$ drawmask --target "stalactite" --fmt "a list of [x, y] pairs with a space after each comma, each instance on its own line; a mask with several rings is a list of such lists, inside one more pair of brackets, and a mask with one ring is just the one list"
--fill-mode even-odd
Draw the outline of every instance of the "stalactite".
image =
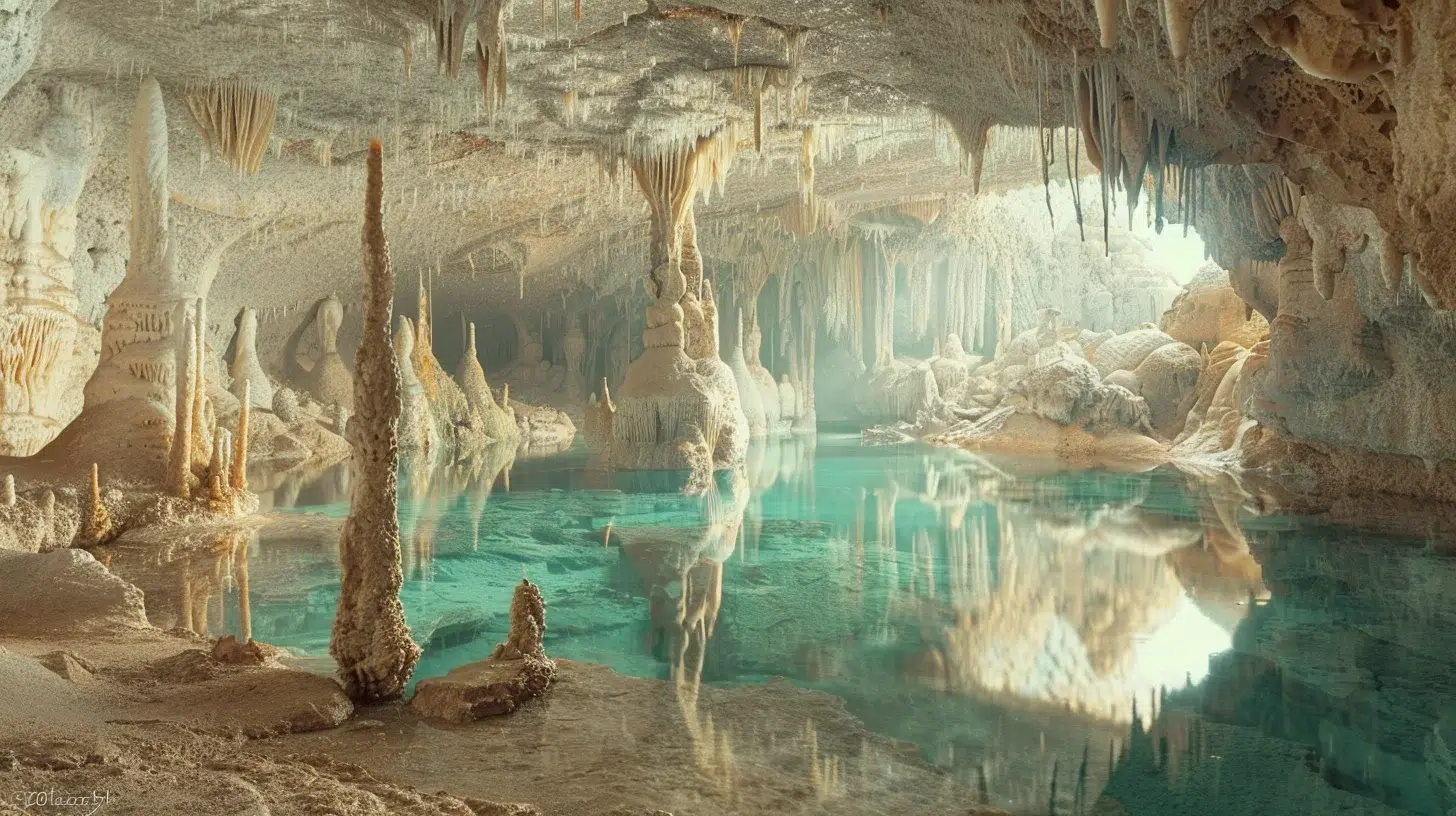
[[[227, 483], [227, 467], [226, 463], [224, 439], [225, 432], [221, 427], [214, 431], [211, 457], [207, 470], [209, 483], [225, 489]], [[213, 500], [215, 501], [219, 498], [216, 494], [216, 488], [214, 488]]]
[[[1050, 187], [1050, 168], [1053, 161], [1054, 132], [1045, 126], [1045, 113], [1048, 102], [1047, 93], [1047, 73], [1045, 67], [1039, 65], [1037, 72], [1037, 108], [1038, 112], [1037, 141], [1039, 152], [1038, 161], [1041, 170], [1044, 194], [1050, 224], [1055, 230], [1055, 218], [1052, 206]], [[1077, 179], [1069, 176], [1069, 181], [1075, 185]]]
[[[497, 110], [504, 104], [507, 92], [508, 74], [506, 42], [503, 18], [507, 4], [506, 0], [483, 0], [477, 19], [477, 70], [484, 98], [484, 105], [488, 122], [494, 123]], [[577, 0], [577, 12], [579, 21], [580, 0]]]
[[[1064, 113], [1067, 124], [1063, 129], [1063, 153], [1066, 171], [1072, 195], [1075, 216], [1078, 227], [1080, 240], [1085, 241], [1085, 235], [1080, 186], [1080, 149], [1081, 141], [1073, 133], [1080, 132], [1080, 120], [1078, 114], [1080, 110], [1080, 100], [1072, 100], [1064, 99]], [[1072, 87], [1080, 89], [1080, 78], [1073, 73], [1069, 78], [1069, 82]]]
[[1100, 142], [1100, 130], [1097, 123], [1095, 102], [1096, 94], [1090, 75], [1090, 69], [1075, 73], [1075, 105], [1077, 129], [1081, 133], [1082, 139], [1088, 158], [1095, 170], [1103, 173], [1103, 147]]
[[744, 30], [746, 18], [739, 16], [731, 16], [726, 23], [727, 34], [732, 47], [733, 63], [736, 67], [739, 61], [740, 45], [741, 40]]
[[437, 64], [451, 79], [459, 76], [463, 57], [465, 32], [470, 18], [478, 5], [480, 0], [438, 0], [433, 24], [436, 44]]
[[1111, 49], [1115, 47], [1118, 37], [1118, 0], [1093, 0], [1099, 29], [1099, 41], [1102, 48]]
[[980, 191], [986, 151], [991, 127], [995, 123], [992, 119], [978, 116], [965, 112], [945, 116], [961, 148], [961, 172], [970, 172], [973, 182], [973, 191], [978, 195]]
[[1402, 284], [1404, 269], [1404, 257], [1394, 235], [1382, 230], [1381, 235], [1381, 253], [1380, 257], [1382, 278], [1391, 294], [1398, 295]]
[[868, 267], [875, 285], [874, 346], [874, 361], [873, 370], [878, 371], [889, 368], [894, 363], [894, 321], [896, 276], [893, 261], [887, 258], [884, 245], [876, 245], [872, 250]]
[[355, 360], [355, 415], [349, 426], [353, 452], [350, 514], [345, 523], [339, 549], [342, 583], [330, 645], [345, 690], [354, 700], [383, 700], [401, 695], [421, 652], [411, 639], [399, 597], [402, 581], [396, 477], [399, 455], [396, 425], [400, 415], [399, 375], [390, 341], [390, 320], [395, 282], [383, 229], [382, 147], [377, 139], [371, 143], [368, 157], [363, 245], [364, 296], [363, 333]]
[[1168, 38], [1169, 50], [1175, 60], [1183, 60], [1187, 54], [1195, 13], [1201, 0], [1161, 0], [1165, 29]]
[[231, 159], [236, 170], [241, 173], [256, 174], [261, 168], [261, 159], [273, 130], [277, 108], [276, 96], [234, 79], [201, 87], [189, 87], [186, 94], [187, 105], [210, 150], [219, 156]]

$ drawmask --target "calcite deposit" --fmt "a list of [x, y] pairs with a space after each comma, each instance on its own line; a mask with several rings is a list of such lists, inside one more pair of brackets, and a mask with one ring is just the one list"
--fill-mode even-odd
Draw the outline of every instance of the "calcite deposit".
[[339, 666], [339, 677], [352, 700], [376, 701], [401, 695], [421, 652], [411, 639], [398, 595], [401, 584], [400, 539], [396, 489], [399, 448], [396, 424], [400, 418], [400, 379], [389, 333], [389, 315], [392, 307], [394, 275], [382, 224], [383, 178], [381, 145], [376, 141], [370, 147], [363, 227], [363, 259], [365, 331], [355, 364], [355, 408], [347, 430], [353, 452], [350, 509], [339, 544], [342, 580], [330, 651]]
[[[1158, 3], [1046, 0], [647, 1], [339, 0], [313, 3], [127, 0], [0, 0], [0, 556], [0, 604], [60, 618], [67, 602], [119, 632], [138, 620], [135, 588], [108, 580], [107, 550], [219, 533], [233, 552], [251, 515], [288, 509], [314, 480], [348, 514], [337, 547], [341, 589], [330, 651], [343, 692], [362, 704], [402, 697], [419, 660], [400, 598], [406, 567], [428, 573], [457, 493], [474, 509], [471, 546], [547, 546], [481, 523], [495, 481], [509, 491], [513, 463], [586, 449], [594, 486], [663, 485], [717, 502], [722, 515], [659, 552], [632, 524], [616, 538], [646, 578], [650, 614], [676, 627], [675, 683], [699, 771], [721, 781], [732, 747], [696, 709], [704, 644], [717, 623], [726, 558], [747, 521], [738, 494], [719, 495], [720, 478], [763, 491], [819, 430], [860, 432], [865, 443], [927, 442], [1000, 457], [1035, 470], [1172, 470], [1236, 497], [1199, 504], [1206, 548], [1248, 555], [1238, 508], [1316, 514], [1416, 531], [1436, 543], [1456, 512], [1456, 90], [1456, 7], [1451, 0], [1162, 0]], [[490, 662], [423, 681], [414, 708], [456, 720], [513, 708], [551, 683], [540, 586], [523, 582], [511, 610], [512, 635]], [[977, 665], [989, 626], [967, 619], [944, 625], [947, 688], [1022, 683], [1032, 670]], [[5, 664], [40, 689], [105, 677], [106, 666], [47, 645], [42, 662]], [[482, 809], [374, 785], [337, 768], [319, 775], [341, 797], [377, 790], [383, 810]], [[235, 645], [189, 649], [163, 674], [264, 655], [245, 631]], [[815, 794], [829, 810], [837, 772], [806, 725]], [[216, 746], [196, 746], [188, 767], [215, 767]], [[1436, 763], [1451, 752], [1442, 725], [1430, 732]], [[892, 512], [895, 488], [876, 486], [876, 500]], [[346, 710], [322, 694], [328, 721]]]
[[556, 673], [555, 663], [546, 655], [542, 642], [545, 632], [545, 602], [538, 587], [525, 579], [517, 587], [511, 604], [509, 637], [486, 660], [457, 667], [443, 677], [426, 679], [418, 683], [410, 706], [424, 716], [462, 722], [510, 713], [527, 701], [544, 693], [550, 685]]

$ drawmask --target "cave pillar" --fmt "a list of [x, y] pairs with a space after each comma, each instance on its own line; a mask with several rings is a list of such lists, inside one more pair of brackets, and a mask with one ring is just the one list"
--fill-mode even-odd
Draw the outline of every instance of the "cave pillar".
[[[690, 291], [683, 267], [683, 232], [697, 183], [698, 165], [723, 135], [717, 134], [649, 155], [634, 156], [629, 159], [634, 176], [651, 207], [650, 268], [645, 285], [652, 302], [646, 311], [642, 355], [629, 365], [610, 419], [610, 441], [602, 445], [609, 460], [618, 466], [657, 469], [691, 469], [733, 467], [742, 462], [748, 434], [731, 370], [715, 356], [695, 358], [687, 354], [684, 300]], [[697, 305], [701, 276], [694, 231], [692, 269], [695, 276], [692, 304]], [[705, 334], [704, 321], [697, 326], [698, 334]]]

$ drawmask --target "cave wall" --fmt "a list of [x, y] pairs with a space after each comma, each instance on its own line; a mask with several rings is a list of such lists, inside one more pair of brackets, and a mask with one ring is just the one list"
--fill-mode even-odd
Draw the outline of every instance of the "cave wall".
[[1340, 235], [1367, 235], [1363, 251], [1346, 253], [1342, 271], [1333, 275], [1333, 297], [1327, 301], [1308, 291], [1301, 300], [1309, 307], [1298, 321], [1286, 321], [1292, 332], [1271, 350], [1270, 372], [1264, 379], [1251, 413], [1263, 424], [1294, 439], [1342, 448], [1417, 457], [1430, 465], [1456, 458], [1456, 393], [1456, 313], [1433, 308], [1421, 294], [1406, 268], [1395, 290], [1382, 277], [1381, 260], [1384, 238], [1370, 211], [1351, 207], [1316, 205], [1310, 200], [1301, 216], [1317, 246], [1341, 240]]

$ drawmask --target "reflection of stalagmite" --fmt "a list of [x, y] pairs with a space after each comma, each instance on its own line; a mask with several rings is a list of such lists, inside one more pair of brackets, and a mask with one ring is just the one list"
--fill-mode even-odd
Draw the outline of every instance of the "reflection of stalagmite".
[[244, 643], [252, 641], [252, 628], [249, 573], [248, 568], [248, 557], [251, 535], [241, 536], [232, 548], [233, 567], [237, 588], [240, 618], [240, 640]]
[[394, 281], [382, 224], [382, 147], [377, 140], [371, 144], [368, 159], [364, 230], [364, 286], [363, 333], [355, 362], [354, 415], [349, 425], [349, 440], [353, 448], [351, 503], [340, 541], [341, 589], [329, 650], [338, 663], [340, 679], [350, 697], [357, 700], [389, 699], [402, 693], [421, 652], [411, 639], [399, 597], [402, 581], [396, 487], [399, 452], [395, 425], [400, 416], [399, 377], [389, 336], [389, 316], [392, 309]]

